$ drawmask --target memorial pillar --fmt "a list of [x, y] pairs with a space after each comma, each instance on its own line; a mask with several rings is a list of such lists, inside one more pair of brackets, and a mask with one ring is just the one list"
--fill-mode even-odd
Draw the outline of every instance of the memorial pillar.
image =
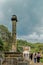
[[14, 53], [17, 49], [16, 48], [16, 28], [17, 16], [15, 15], [13, 15], [11, 19], [12, 23], [12, 50]]

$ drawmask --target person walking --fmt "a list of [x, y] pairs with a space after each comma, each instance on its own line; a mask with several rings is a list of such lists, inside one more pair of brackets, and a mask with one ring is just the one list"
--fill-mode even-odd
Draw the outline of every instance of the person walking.
[[37, 61], [39, 64], [40, 60], [40, 56], [41, 58], [40, 52], [38, 52], [37, 57]]
[[36, 63], [37, 59], [37, 54], [35, 53], [33, 57], [34, 57], [34, 63]]
[[33, 58], [33, 53], [31, 53], [30, 56], [31, 62]]

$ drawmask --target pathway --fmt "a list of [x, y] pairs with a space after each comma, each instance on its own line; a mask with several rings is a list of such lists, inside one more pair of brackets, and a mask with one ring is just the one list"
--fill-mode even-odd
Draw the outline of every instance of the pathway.
[[31, 60], [30, 65], [43, 65], [43, 63], [39, 62], [41, 63], [35, 63], [32, 61]]

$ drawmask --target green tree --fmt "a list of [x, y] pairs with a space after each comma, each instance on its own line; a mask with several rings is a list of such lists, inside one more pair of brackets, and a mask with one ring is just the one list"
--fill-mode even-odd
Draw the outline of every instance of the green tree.
[[4, 45], [2, 40], [0, 38], [0, 51], [3, 51], [4, 50], [3, 45]]
[[10, 50], [8, 49], [11, 47], [12, 39], [11, 33], [6, 26], [2, 25], [0, 25], [0, 32], [3, 33], [4, 32], [5, 33], [4, 39], [2, 35], [1, 33], [0, 35], [2, 36], [0, 38], [3, 40], [3, 39], [6, 40], [2, 42], [4, 43], [4, 47], [3, 45], [4, 48], [4, 51]]

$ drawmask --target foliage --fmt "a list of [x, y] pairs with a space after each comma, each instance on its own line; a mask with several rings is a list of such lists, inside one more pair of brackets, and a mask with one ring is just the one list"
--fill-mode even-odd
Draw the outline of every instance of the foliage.
[[0, 30], [3, 32], [5, 32], [8, 39], [6, 39], [7, 42], [11, 42], [13, 41], [9, 39], [12, 39], [11, 34], [11, 33], [6, 26], [2, 25], [0, 25]]
[[43, 64], [43, 58], [39, 60], [41, 61], [39, 62], [42, 62]]
[[2, 25], [0, 25], [0, 29], [3, 31], [8, 32], [8, 28], [6, 26]]
[[31, 50], [31, 52], [40, 52], [38, 51], [43, 52], [43, 43], [32, 43], [28, 42], [25, 40], [17, 40], [17, 42], [18, 50], [22, 52], [23, 48], [22, 50], [20, 47], [25, 46], [30, 46]]
[[4, 45], [2, 40], [0, 38], [0, 51], [3, 51], [4, 50], [3, 45]]
[[[20, 52], [24, 51], [23, 50], [23, 48], [21, 47], [26, 46], [30, 46], [31, 50], [31, 52], [36, 52], [40, 51], [43, 52], [43, 44], [38, 42], [39, 43], [34, 43], [28, 42], [25, 40], [17, 40], [17, 50]], [[5, 32], [6, 32], [7, 36], [8, 36], [8, 40], [5, 41], [7, 42], [2, 42], [1, 38], [0, 41], [0, 50], [2, 50], [7, 51], [5, 50], [9, 51], [7, 50], [11, 49], [12, 42], [12, 38], [11, 33], [6, 26], [2, 25], [0, 25], [0, 29]]]
[[[6, 33], [7, 39], [4, 39], [7, 41], [3, 41], [3, 45], [4, 51], [8, 51], [11, 46], [12, 38], [11, 33], [6, 26], [2, 25], [0, 25], [0, 32], [5, 32]], [[1, 39], [3, 40], [2, 37]]]

